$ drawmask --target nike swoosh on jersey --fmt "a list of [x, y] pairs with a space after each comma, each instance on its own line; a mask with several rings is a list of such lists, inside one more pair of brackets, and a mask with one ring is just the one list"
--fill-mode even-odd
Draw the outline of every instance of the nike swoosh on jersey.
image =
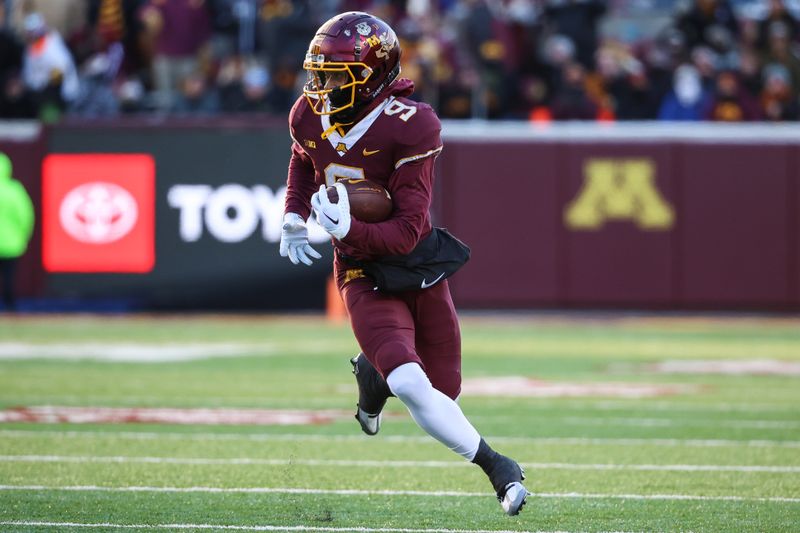
[[442, 279], [445, 274], [443, 273], [431, 282], [429, 284], [424, 278], [421, 284], [421, 288], [424, 289], [428, 288], [434, 285], [439, 281]]
[[380, 149], [374, 150], [367, 150], [365, 147], [362, 152], [363, 156], [369, 156], [374, 154], [380, 152]]

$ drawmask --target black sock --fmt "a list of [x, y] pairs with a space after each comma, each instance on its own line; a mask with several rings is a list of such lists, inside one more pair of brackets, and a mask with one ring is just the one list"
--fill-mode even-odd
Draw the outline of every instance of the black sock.
[[487, 444], [483, 438], [481, 438], [477, 452], [472, 462], [480, 466], [488, 475], [491, 471], [491, 468], [495, 463], [496, 458], [498, 454]]
[[488, 477], [500, 499], [504, 496], [508, 483], [520, 481], [525, 478], [518, 464], [511, 459], [495, 451], [481, 438], [477, 452], [472, 462], [481, 467]]

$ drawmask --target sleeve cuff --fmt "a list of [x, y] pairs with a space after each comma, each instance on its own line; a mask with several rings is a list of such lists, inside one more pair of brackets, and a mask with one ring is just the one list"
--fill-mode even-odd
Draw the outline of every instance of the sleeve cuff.
[[341, 241], [346, 244], [352, 245], [353, 247], [354, 243], [363, 242], [365, 229], [366, 229], [366, 224], [354, 218], [351, 218], [351, 224], [349, 230], [345, 236]]

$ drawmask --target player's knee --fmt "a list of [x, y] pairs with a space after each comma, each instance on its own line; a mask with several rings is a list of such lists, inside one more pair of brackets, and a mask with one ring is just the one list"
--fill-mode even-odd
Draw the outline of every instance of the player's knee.
[[387, 378], [387, 383], [394, 395], [398, 397], [405, 405], [421, 405], [426, 402], [432, 390], [432, 385], [421, 367], [416, 363], [408, 363], [398, 367], [391, 372]]
[[377, 369], [385, 376], [384, 372], [388, 369], [390, 370], [407, 363], [417, 360], [413, 347], [401, 339], [392, 339], [383, 340], [374, 350], [374, 358], [377, 364]]
[[457, 375], [448, 380], [436, 385], [435, 388], [453, 400], [457, 402], [461, 391], [461, 384], [460, 375]]

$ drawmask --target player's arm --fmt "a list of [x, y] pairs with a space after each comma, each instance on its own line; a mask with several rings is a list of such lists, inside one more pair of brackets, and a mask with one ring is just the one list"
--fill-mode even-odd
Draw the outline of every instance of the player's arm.
[[312, 160], [299, 145], [296, 141], [292, 143], [290, 163], [289, 162], [284, 213], [297, 213], [303, 220], [307, 220], [310, 215], [310, 197], [316, 191], [314, 166]]
[[365, 223], [352, 218], [350, 230], [342, 241], [370, 255], [405, 255], [412, 251], [426, 229], [426, 216], [430, 208], [432, 195], [435, 155], [439, 151], [403, 164], [396, 169], [389, 182], [389, 189], [393, 199], [394, 206], [391, 218], [381, 223]]
[[[318, 259], [322, 256], [309, 245], [306, 221], [310, 214], [310, 198], [315, 190], [315, 174], [313, 162], [296, 140], [292, 144], [287, 181], [287, 188], [279, 254], [283, 257], [288, 257], [293, 264], [303, 263], [310, 266], [313, 258]], [[292, 122], [293, 113], [290, 117], [290, 129]]]

